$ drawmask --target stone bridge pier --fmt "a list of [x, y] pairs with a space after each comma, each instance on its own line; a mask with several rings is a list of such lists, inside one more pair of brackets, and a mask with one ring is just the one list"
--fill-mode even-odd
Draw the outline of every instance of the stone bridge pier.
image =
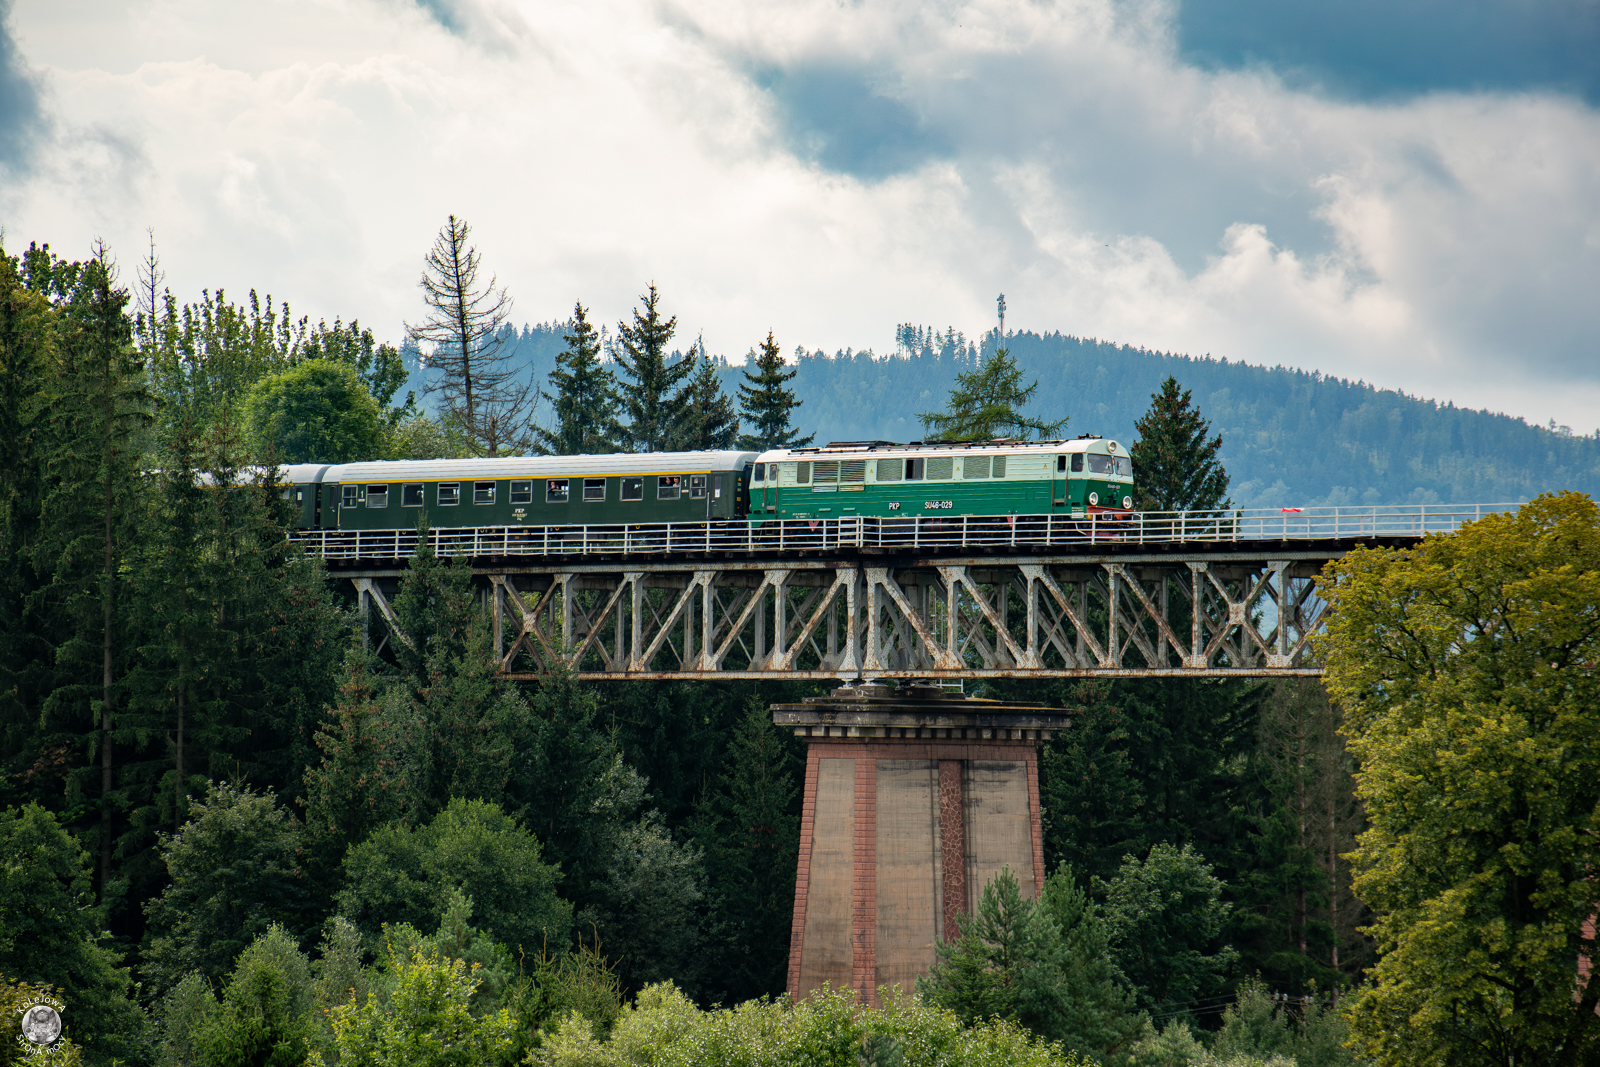
[[935, 941], [958, 937], [957, 917], [974, 911], [985, 884], [1006, 866], [1015, 873], [1024, 897], [1035, 897], [1044, 877], [1037, 761], [1038, 746], [1069, 724], [1066, 712], [1041, 705], [974, 699], [927, 684], [902, 686], [870, 684], [842, 687], [827, 696], [773, 707], [774, 721], [807, 742], [807, 763], [788, 981], [789, 994], [798, 1000], [826, 984], [855, 989], [864, 1002], [876, 1005], [878, 988], [898, 985], [908, 990], [935, 963]]

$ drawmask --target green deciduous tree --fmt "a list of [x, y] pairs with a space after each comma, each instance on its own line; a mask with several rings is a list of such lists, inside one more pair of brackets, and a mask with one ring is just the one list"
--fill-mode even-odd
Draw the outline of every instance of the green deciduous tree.
[[432, 928], [446, 911], [452, 893], [460, 889], [471, 897], [480, 927], [494, 940], [509, 946], [539, 947], [547, 941], [564, 945], [571, 926], [571, 906], [555, 896], [560, 870], [545, 861], [539, 841], [492, 802], [456, 799], [428, 823], [414, 829], [396, 823], [380, 829], [348, 853], [345, 860], [345, 886], [338, 897], [340, 913], [358, 926], [374, 946], [384, 922], [406, 922], [417, 928]]
[[617, 439], [635, 452], [665, 451], [677, 433], [686, 401], [684, 381], [694, 369], [694, 360], [685, 357], [672, 361], [667, 347], [678, 326], [676, 316], [666, 320], [661, 314], [659, 291], [653, 283], [640, 298], [641, 307], [633, 312], [632, 324], [625, 321], [618, 323], [618, 342], [611, 353], [622, 375], [618, 390], [621, 411], [630, 421], [616, 432]]
[[1134, 471], [1136, 508], [1146, 511], [1210, 510], [1229, 507], [1227, 474], [1218, 457], [1222, 442], [1220, 435], [1208, 438], [1211, 426], [1191, 403], [1190, 390], [1182, 390], [1175, 378], [1168, 376], [1157, 393], [1152, 394], [1150, 409], [1135, 425], [1139, 438], [1130, 448]]
[[1346, 710], [1345, 728], [1361, 768], [1356, 781], [1370, 822], [1356, 850], [1356, 892], [1379, 913], [1373, 928], [1382, 955], [1348, 1011], [1355, 1045], [1379, 1064], [1580, 1064], [1600, 1060], [1600, 992], [1585, 970], [1598, 951], [1593, 923], [1600, 849], [1600, 688], [1594, 669], [1600, 648], [1600, 511], [1587, 495], [1543, 495], [1513, 514], [1492, 515], [1406, 550], [1356, 550], [1332, 565], [1321, 588], [1333, 608], [1325, 641], [1329, 690]]
[[574, 307], [570, 334], [564, 335], [565, 349], [556, 356], [556, 368], [548, 375], [555, 394], [541, 393], [542, 397], [550, 402], [555, 424], [550, 428], [536, 428], [534, 432], [541, 451], [555, 455], [600, 454], [614, 450], [613, 434], [616, 421], [617, 403], [615, 378], [601, 360], [600, 336], [587, 318], [587, 310], [579, 301]]
[[271, 793], [224, 783], [212, 783], [203, 801], [194, 802], [189, 821], [163, 842], [161, 850], [171, 882], [167, 889], [146, 906], [150, 927], [145, 953], [147, 970], [158, 993], [174, 987], [191, 970], [213, 979], [228, 973], [237, 956], [276, 921], [300, 931], [307, 923], [306, 885], [299, 866], [301, 827]]
[[998, 348], [976, 370], [957, 374], [957, 384], [951, 391], [946, 412], [921, 413], [917, 416], [931, 440], [958, 441], [988, 440], [1003, 437], [1023, 439], [1049, 439], [1064, 432], [1068, 418], [1048, 422], [1026, 416], [1022, 412], [1037, 390], [1037, 382], [1022, 386], [1022, 373], [1005, 348]]
[[744, 382], [739, 385], [740, 409], [752, 432], [739, 437], [739, 448], [757, 451], [806, 446], [814, 440], [814, 435], [801, 436], [792, 423], [793, 411], [801, 405], [793, 389], [784, 386], [798, 374], [798, 369], [787, 369], [778, 344], [771, 330], [753, 357], [756, 374], [747, 369], [743, 373]]
[[256, 453], [288, 463], [326, 462], [341, 463], [382, 458], [384, 440], [382, 415], [379, 403], [372, 397], [352, 366], [340, 361], [312, 359], [256, 381], [243, 401], [242, 415]]
[[1219, 988], [1237, 952], [1220, 941], [1231, 906], [1222, 900], [1224, 887], [1203, 857], [1186, 844], [1182, 849], [1158, 843], [1143, 860], [1133, 855], [1125, 857], [1121, 869], [1107, 882], [1096, 882], [1096, 889], [1104, 894], [1104, 913], [1114, 959], [1138, 992], [1139, 1006], [1155, 1012], [1184, 1010]]
[[[475, 1018], [469, 1006], [479, 979], [464, 961], [418, 955], [408, 959], [395, 959], [390, 962], [396, 977], [394, 991], [385, 1003], [373, 992], [363, 1004], [333, 1008], [334, 1041], [340, 1067], [477, 1067], [502, 1061], [513, 1046], [515, 1022], [505, 1010], [484, 1019]], [[319, 1052], [312, 1052], [310, 1067], [322, 1067], [323, 1059]]]

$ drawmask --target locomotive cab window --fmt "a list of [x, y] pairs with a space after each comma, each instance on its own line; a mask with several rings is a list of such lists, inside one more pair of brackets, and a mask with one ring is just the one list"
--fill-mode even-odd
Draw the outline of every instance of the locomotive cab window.
[[643, 478], [622, 478], [621, 483], [620, 499], [624, 501], [643, 501], [643, 490], [644, 482]]
[[495, 483], [491, 481], [474, 483], [474, 505], [490, 505], [494, 504], [495, 488]]
[[342, 506], [346, 508], [354, 508], [358, 506], [360, 499], [360, 487], [353, 485], [346, 485], [342, 487]]
[[588, 478], [584, 480], [583, 497], [584, 502], [602, 502], [606, 500], [606, 478]]
[[657, 500], [674, 500], [679, 498], [680, 492], [680, 476], [661, 476], [657, 478], [658, 485]]
[[703, 475], [689, 475], [689, 495], [691, 499], [701, 499], [705, 498], [707, 489], [707, 476]]
[[419, 483], [402, 485], [401, 507], [423, 507], [423, 485]]
[[460, 483], [439, 483], [438, 488], [438, 505], [443, 506], [457, 506], [460, 502]]
[[570, 484], [568, 479], [547, 479], [546, 502], [550, 504], [566, 504], [569, 500], [569, 494]]
[[755, 463], [752, 478], [752, 483], [763, 483], [765, 479], [765, 473], [766, 463]]
[[1084, 458], [1082, 453], [1072, 455], [1071, 471], [1075, 473], [1081, 473], [1084, 469]]
[[510, 504], [529, 504], [532, 500], [532, 480], [514, 480], [509, 483]]
[[387, 507], [388, 497], [388, 484], [383, 484], [367, 485], [366, 500], [366, 507], [377, 509]]

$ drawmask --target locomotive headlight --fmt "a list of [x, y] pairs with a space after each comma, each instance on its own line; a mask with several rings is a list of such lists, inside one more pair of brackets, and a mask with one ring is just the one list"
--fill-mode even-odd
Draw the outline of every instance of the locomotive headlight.
[[1122, 500], [1122, 504], [1125, 509], [1132, 509], [1132, 500], [1131, 495], [1125, 495]]
[[1098, 505], [1098, 496], [1097, 492], [1091, 492], [1088, 497], [1088, 502], [1092, 505]]

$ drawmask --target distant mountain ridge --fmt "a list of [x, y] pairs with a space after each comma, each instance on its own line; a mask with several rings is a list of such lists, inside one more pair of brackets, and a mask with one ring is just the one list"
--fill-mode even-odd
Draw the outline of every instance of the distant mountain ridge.
[[[1004, 341], [1026, 377], [1040, 382], [1033, 410], [1050, 418], [1069, 416], [1068, 434], [1095, 433], [1132, 443], [1135, 423], [1168, 373], [1177, 378], [1224, 441], [1221, 452], [1237, 507], [1261, 507], [1423, 503], [1521, 502], [1547, 490], [1574, 489], [1600, 498], [1600, 439], [1531, 425], [1518, 418], [1457, 407], [1312, 372], [1159, 352], [1060, 333], [1011, 332]], [[802, 403], [794, 422], [820, 441], [855, 439], [917, 440], [924, 436], [916, 413], [942, 409], [957, 373], [972, 368], [996, 344], [994, 331], [973, 342], [958, 333], [900, 326], [896, 353], [794, 351], [798, 374], [792, 384]], [[509, 339], [519, 361], [543, 384], [561, 344], [564, 323], [541, 323]], [[731, 362], [723, 367], [724, 389], [735, 392], [743, 365]]]

